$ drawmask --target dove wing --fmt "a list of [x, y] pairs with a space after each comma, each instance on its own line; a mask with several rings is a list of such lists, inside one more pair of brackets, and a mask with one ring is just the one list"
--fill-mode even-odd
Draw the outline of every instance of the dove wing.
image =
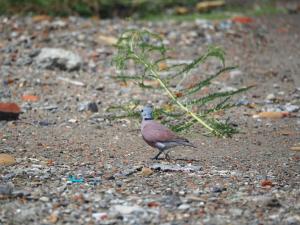
[[156, 121], [151, 121], [143, 126], [142, 133], [144, 139], [148, 142], [154, 143], [159, 142], [165, 142], [175, 140], [180, 138], [169, 129], [161, 124], [154, 122]]

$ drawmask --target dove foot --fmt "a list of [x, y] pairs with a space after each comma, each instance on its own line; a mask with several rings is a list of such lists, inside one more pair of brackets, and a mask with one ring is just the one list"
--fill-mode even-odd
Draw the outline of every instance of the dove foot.
[[161, 151], [154, 157], [150, 159], [155, 160], [159, 160], [159, 158], [158, 158], [162, 153], [164, 151]]

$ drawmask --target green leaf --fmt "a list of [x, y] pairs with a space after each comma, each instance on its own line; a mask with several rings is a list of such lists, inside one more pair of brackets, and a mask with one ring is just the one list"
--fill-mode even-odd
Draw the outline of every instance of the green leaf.
[[248, 86], [250, 87], [241, 88], [235, 91], [219, 92], [213, 93], [199, 99], [193, 100], [187, 103], [186, 105], [194, 105], [203, 106], [205, 104], [218, 98], [221, 98], [235, 95], [235, 94], [243, 92], [251, 88], [252, 88], [252, 86]]
[[229, 71], [234, 69], [237, 67], [226, 67], [220, 70], [215, 74], [210, 76], [206, 79], [202, 81], [201, 81], [193, 87], [190, 88], [183, 91], [189, 91], [185, 94], [188, 95], [189, 95], [201, 90], [202, 88], [207, 86], [210, 85], [212, 80], [219, 76], [223, 73], [227, 71]]

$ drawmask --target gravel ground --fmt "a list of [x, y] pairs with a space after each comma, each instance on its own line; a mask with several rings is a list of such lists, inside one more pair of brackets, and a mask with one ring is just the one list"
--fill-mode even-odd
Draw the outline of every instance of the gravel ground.
[[[0, 121], [0, 153], [8, 154], [17, 162], [11, 165], [0, 160], [0, 224], [184, 224], [300, 224], [300, 154], [299, 150], [300, 118], [299, 108], [300, 98], [300, 14], [255, 18], [251, 23], [243, 24], [225, 21], [211, 22], [199, 20], [188, 22], [150, 22], [115, 20], [93, 20], [71, 17], [66, 19], [41, 17], [0, 17], [0, 102], [14, 102], [21, 106], [22, 112], [18, 121]], [[172, 160], [149, 160], [157, 152], [144, 143], [139, 132], [139, 121], [124, 119], [110, 121], [104, 118], [107, 108], [112, 105], [123, 104], [133, 99], [140, 99], [143, 104], [150, 100], [155, 105], [163, 105], [167, 99], [156, 90], [150, 93], [140, 89], [132, 84], [125, 86], [111, 77], [116, 73], [110, 62], [115, 51], [112, 44], [125, 28], [148, 28], [162, 34], [167, 45], [177, 48], [170, 53], [178, 59], [190, 60], [203, 53], [209, 44], [218, 44], [226, 50], [227, 65], [240, 65], [235, 71], [225, 74], [213, 84], [220, 89], [230, 90], [245, 85], [256, 85], [253, 89], [233, 100], [243, 105], [225, 114], [241, 132], [228, 140], [204, 136], [205, 130], [196, 126], [192, 132], [183, 134], [199, 147], [198, 151], [178, 148], [171, 153]], [[277, 119], [257, 118], [259, 112], [287, 112], [285, 117]], [[212, 61], [206, 68], [201, 67], [194, 73], [200, 75], [214, 65]]]

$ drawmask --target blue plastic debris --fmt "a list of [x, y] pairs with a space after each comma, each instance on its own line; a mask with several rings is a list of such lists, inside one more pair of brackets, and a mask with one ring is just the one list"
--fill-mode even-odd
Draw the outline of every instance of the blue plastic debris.
[[74, 176], [70, 175], [68, 178], [68, 181], [72, 183], [83, 183], [84, 181], [84, 179], [82, 178], [77, 178]]

